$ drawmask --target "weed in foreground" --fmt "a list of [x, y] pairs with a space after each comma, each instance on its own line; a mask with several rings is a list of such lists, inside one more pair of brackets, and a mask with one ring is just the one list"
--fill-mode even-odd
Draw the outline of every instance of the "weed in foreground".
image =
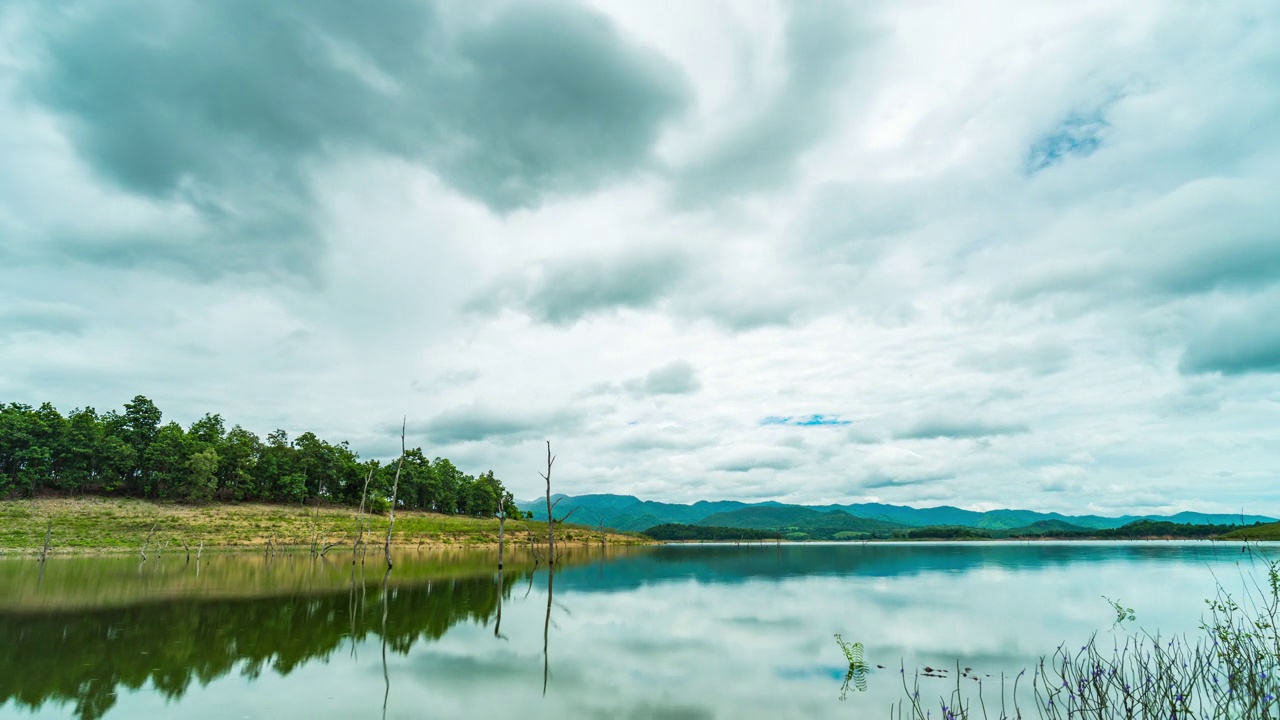
[[[941, 720], [1011, 720], [1034, 717], [1050, 720], [1098, 719], [1185, 720], [1274, 720], [1280, 717], [1280, 651], [1280, 561], [1269, 561], [1252, 547], [1252, 558], [1262, 563], [1266, 582], [1251, 579], [1243, 600], [1236, 600], [1218, 583], [1217, 595], [1207, 601], [1208, 613], [1201, 622], [1202, 635], [1195, 638], [1142, 635], [1129, 637], [1107, 650], [1099, 646], [1095, 635], [1077, 649], [1063, 645], [1033, 668], [1030, 688], [1017, 686], [1025, 671], [1009, 682], [1003, 677], [989, 699], [980, 678], [974, 691], [965, 691], [958, 682], [951, 694], [937, 699]], [[890, 711], [891, 720], [932, 720], [932, 702], [920, 698], [919, 673], [911, 683], [902, 668], [904, 699]], [[1108, 599], [1117, 614], [1117, 624], [1134, 618], [1133, 610]], [[1025, 712], [1020, 702], [1034, 708], [1034, 714]]]

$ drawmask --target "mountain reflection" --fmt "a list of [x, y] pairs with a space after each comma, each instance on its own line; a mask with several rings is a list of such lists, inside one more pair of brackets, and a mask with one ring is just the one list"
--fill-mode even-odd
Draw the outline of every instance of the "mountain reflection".
[[365, 639], [381, 639], [392, 653], [407, 654], [415, 643], [437, 640], [456, 624], [469, 621], [485, 623], [496, 616], [501, 597], [509, 597], [513, 582], [528, 571], [515, 571], [500, 581], [492, 575], [427, 580], [385, 587], [378, 576], [367, 584], [356, 574], [349, 587], [304, 594], [242, 599], [181, 598], [107, 609], [73, 610], [0, 610], [0, 707], [10, 700], [33, 710], [47, 703], [73, 703], [78, 718], [101, 718], [115, 703], [117, 691], [139, 689], [149, 683], [168, 699], [180, 699], [196, 681], [202, 685], [233, 672], [256, 679], [267, 667], [284, 676], [310, 661], [327, 659], [345, 643], [353, 648]]

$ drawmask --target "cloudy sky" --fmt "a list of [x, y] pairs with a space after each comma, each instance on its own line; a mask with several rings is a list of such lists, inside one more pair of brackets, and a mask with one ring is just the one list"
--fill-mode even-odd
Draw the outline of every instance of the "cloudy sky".
[[1273, 2], [725, 2], [263, 3], [256, 0], [10, 1], [0, 4], [0, 400], [113, 409], [141, 393], [183, 425], [210, 411], [263, 435], [277, 427], [350, 442], [365, 458], [396, 455], [400, 417], [408, 416], [409, 442], [474, 474], [491, 468], [522, 498], [538, 494], [547, 438], [557, 454], [554, 489], [572, 494], [614, 492], [673, 502], [714, 499], [898, 503], [1105, 513], [1193, 510], [1280, 514], [1280, 6]]

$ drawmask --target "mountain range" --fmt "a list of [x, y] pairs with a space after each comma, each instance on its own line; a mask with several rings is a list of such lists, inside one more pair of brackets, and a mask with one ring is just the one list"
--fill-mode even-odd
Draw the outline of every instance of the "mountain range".
[[[552, 495], [557, 519], [571, 513], [568, 522], [627, 531], [643, 531], [660, 524], [674, 523], [770, 530], [780, 528], [821, 529], [854, 533], [878, 533], [900, 528], [936, 526], [954, 526], [996, 531], [1019, 529], [1034, 525], [1041, 527], [1062, 527], [1066, 525], [1093, 530], [1117, 528], [1137, 520], [1160, 520], [1186, 524], [1248, 524], [1276, 522], [1274, 518], [1253, 515], [1182, 512], [1172, 515], [1077, 516], [1012, 509], [1003, 509], [981, 512], [946, 506], [923, 508], [877, 503], [859, 503], [843, 505], [804, 506], [774, 502], [748, 503], [737, 501], [699, 501], [688, 505], [641, 500], [631, 495], [599, 494], [576, 496]], [[546, 520], [546, 500], [540, 499], [517, 503], [522, 510], [531, 511], [535, 520]]]

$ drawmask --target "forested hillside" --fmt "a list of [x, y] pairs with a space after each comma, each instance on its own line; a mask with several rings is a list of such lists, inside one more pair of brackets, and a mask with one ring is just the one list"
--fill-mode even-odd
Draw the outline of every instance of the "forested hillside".
[[[0, 496], [71, 495], [106, 495], [193, 502], [245, 500], [299, 503], [315, 499], [358, 505], [367, 477], [372, 505], [386, 509], [396, 465], [364, 460], [345, 442], [331, 443], [308, 431], [291, 440], [282, 429], [269, 433], [264, 440], [237, 424], [228, 429], [220, 414], [208, 414], [185, 428], [175, 422], [164, 422], [160, 408], [140, 394], [118, 411], [99, 413], [89, 406], [63, 415], [48, 402], [37, 408], [17, 403], [0, 405]], [[491, 471], [473, 477], [443, 458], [428, 459], [420, 448], [412, 448], [405, 455], [397, 496], [398, 506], [450, 514], [492, 516], [505, 504], [511, 517], [519, 517], [511, 495]]]
[[[954, 526], [981, 529], [1002, 536], [1014, 531], [1088, 531], [1119, 528], [1138, 520], [1166, 521], [1186, 525], [1246, 525], [1259, 522], [1274, 522], [1274, 518], [1255, 515], [1236, 515], [1183, 512], [1170, 516], [1136, 516], [1104, 517], [1091, 515], [1077, 516], [1008, 509], [977, 512], [947, 506], [922, 508], [875, 503], [811, 506], [792, 505], [773, 501], [746, 503], [738, 501], [702, 501], [686, 504], [645, 501], [629, 495], [594, 494], [579, 496], [556, 495], [560, 500], [557, 513], [576, 509], [579, 521], [624, 530], [642, 531], [664, 523], [720, 525], [729, 527], [777, 529], [788, 528], [805, 533], [808, 539], [817, 539], [839, 532], [868, 533], [879, 536], [904, 527]], [[534, 519], [545, 520], [545, 501], [540, 499], [521, 503], [522, 508], [533, 513]]]

